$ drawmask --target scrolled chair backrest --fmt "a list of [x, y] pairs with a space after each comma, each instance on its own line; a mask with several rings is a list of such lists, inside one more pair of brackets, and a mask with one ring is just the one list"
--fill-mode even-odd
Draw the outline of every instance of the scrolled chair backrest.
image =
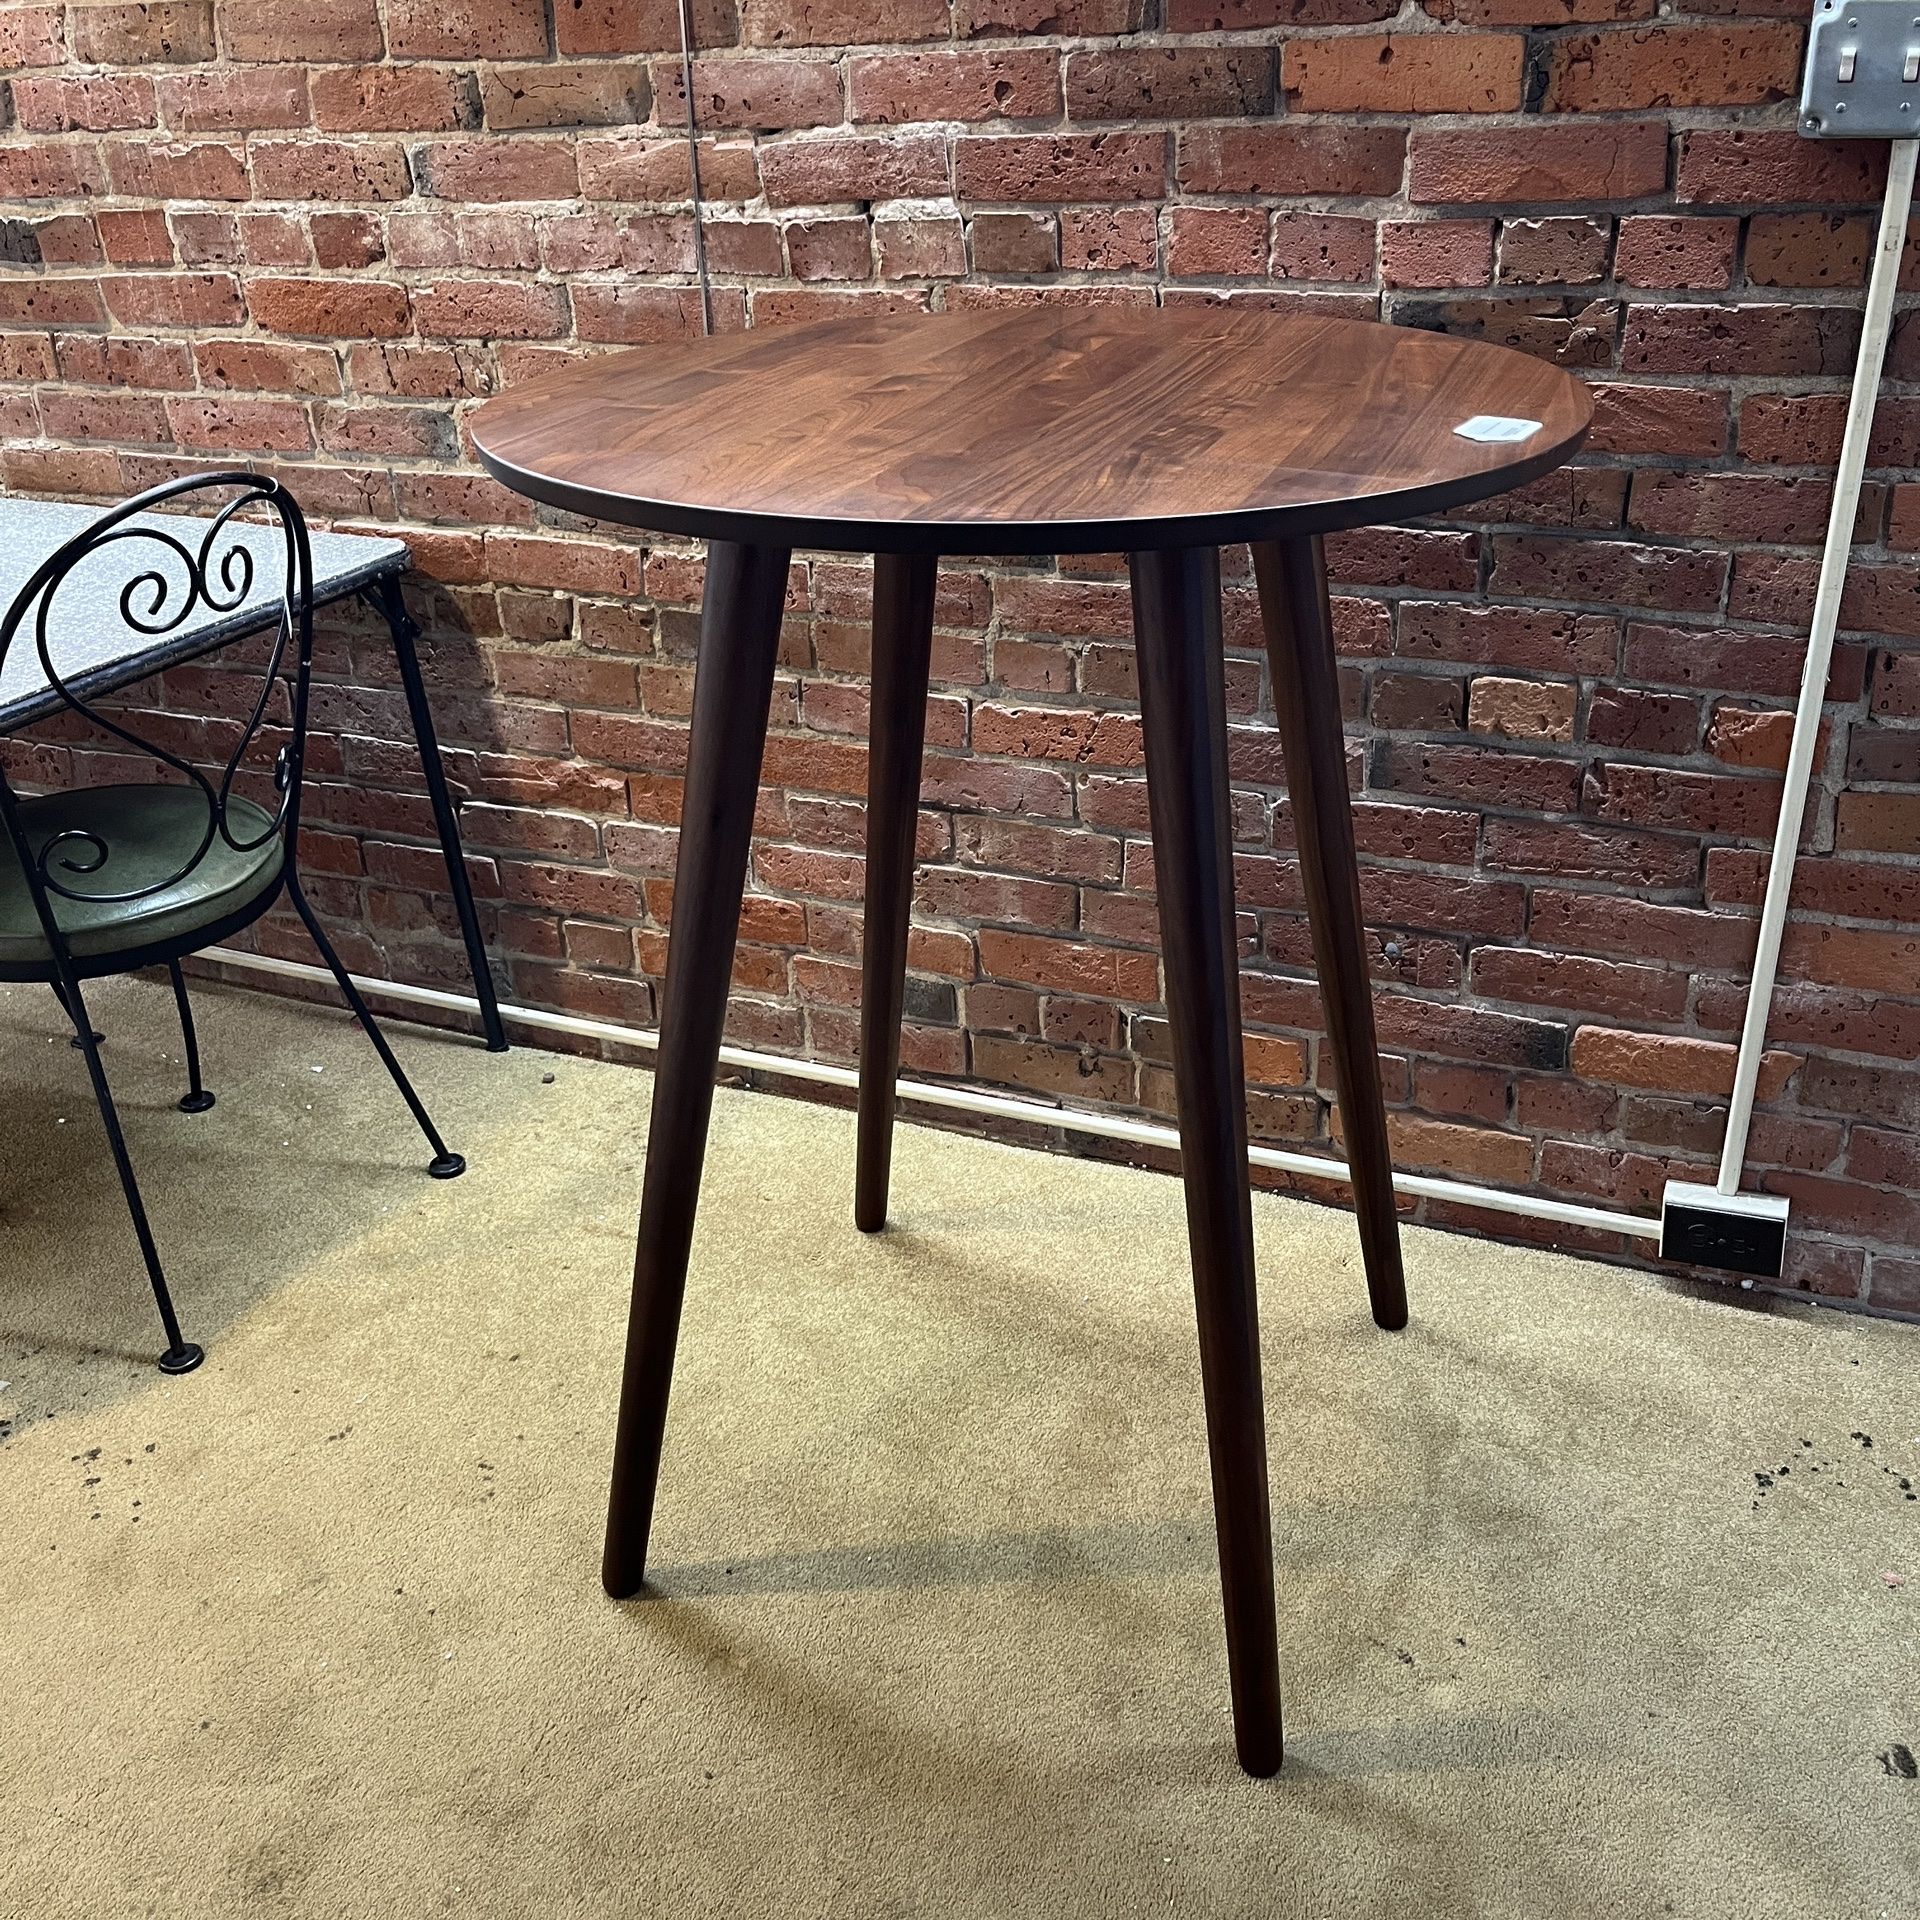
[[[193, 872], [218, 839], [240, 852], [254, 851], [275, 835], [297, 833], [304, 758], [313, 645], [311, 549], [303, 515], [291, 494], [271, 477], [242, 470], [167, 481], [110, 510], [59, 548], [32, 574], [0, 619], [0, 672], [26, 630], [47, 683], [66, 709], [185, 777], [206, 799], [207, 820], [198, 845], [176, 869], [128, 888], [87, 882], [111, 868], [113, 848], [103, 833], [78, 827], [58, 832], [35, 849], [23, 829], [16, 795], [0, 766], [0, 812], [50, 935], [57, 937], [51, 898], [102, 903], [131, 902], [173, 888]], [[133, 634], [159, 640], [182, 631], [197, 614], [236, 633], [273, 629], [257, 695], [216, 779], [180, 754], [96, 707], [74, 684], [76, 673], [59, 659], [58, 637], [50, 630], [62, 590], [90, 557], [126, 543], [138, 567], [119, 585], [115, 613]], [[231, 803], [284, 671], [291, 680], [291, 724], [271, 766], [276, 802], [265, 828], [250, 820], [236, 831]], [[210, 520], [186, 514], [156, 515], [155, 509], [193, 494], [232, 493]], [[259, 621], [235, 628], [231, 619], [258, 599]], [[265, 527], [238, 519], [249, 508], [266, 511]], [[278, 560], [277, 580], [262, 566]]]

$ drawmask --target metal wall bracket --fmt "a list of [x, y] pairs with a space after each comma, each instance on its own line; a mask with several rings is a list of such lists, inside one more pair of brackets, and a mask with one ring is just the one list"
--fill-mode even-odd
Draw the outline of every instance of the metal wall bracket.
[[1799, 130], [1805, 137], [1820, 139], [1911, 139], [1920, 134], [1920, 5], [1914, 0], [1815, 0], [1800, 106]]

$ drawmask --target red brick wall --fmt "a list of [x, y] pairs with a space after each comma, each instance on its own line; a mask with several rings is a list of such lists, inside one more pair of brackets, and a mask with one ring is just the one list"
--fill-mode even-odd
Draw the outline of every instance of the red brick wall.
[[[913, 308], [1009, 300], [1244, 300], [1370, 315], [1515, 343], [1592, 380], [1599, 425], [1578, 468], [1450, 522], [1332, 541], [1389, 1090], [1403, 1163], [1647, 1209], [1667, 1176], [1713, 1160], [1856, 331], [1882, 148], [1803, 144], [1791, 130], [1804, 0], [1657, 10], [1646, 0], [1146, 0], [698, 0], [698, 99], [719, 323], [768, 325], [864, 301]], [[534, 513], [463, 459], [459, 422], [484, 394], [575, 354], [677, 336], [698, 325], [672, 0], [159, 0], [159, 4], [0, 5], [0, 427], [8, 488], [107, 497], [217, 456], [281, 471], [321, 519], [409, 532], [427, 578], [418, 594], [497, 951], [516, 997], [647, 1021], [660, 965], [700, 565], [689, 551]], [[1164, 1111], [1169, 1102], [1123, 575], [1103, 560], [1060, 568], [955, 566], [944, 576], [907, 1051], [911, 1068]], [[1920, 1310], [1920, 577], [1920, 333], [1901, 325], [1877, 437], [1754, 1150], [1765, 1185], [1795, 1197], [1795, 1281], [1830, 1296]], [[755, 1044], [846, 1057], [856, 1023], [865, 570], [827, 559], [797, 565], [734, 1023]], [[315, 865], [361, 965], [432, 979], [457, 973], [389, 667], [363, 623], [330, 630]], [[1329, 1115], [1288, 817], [1242, 556], [1230, 556], [1230, 661], [1253, 1117], [1262, 1138], [1324, 1142]], [[196, 741], [220, 677], [203, 669], [161, 690], [174, 737]], [[50, 779], [94, 763], [55, 731], [30, 756]]]

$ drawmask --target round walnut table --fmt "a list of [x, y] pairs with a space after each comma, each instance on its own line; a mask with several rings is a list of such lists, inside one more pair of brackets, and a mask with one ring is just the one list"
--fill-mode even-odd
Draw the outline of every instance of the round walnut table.
[[932, 316], [858, 317], [593, 358], [489, 402], [473, 421], [479, 457], [505, 486], [570, 512], [709, 542], [668, 963], [603, 1575], [614, 1596], [640, 1589], [792, 550], [875, 553], [856, 1224], [869, 1232], [884, 1225], [938, 556], [1128, 554], [1156, 877], [1238, 1754], [1248, 1773], [1270, 1775], [1281, 1762], [1280, 1697], [1236, 963], [1218, 547], [1250, 541], [1374, 1320], [1398, 1329], [1407, 1312], [1377, 1061], [1321, 535], [1468, 503], [1548, 473], [1579, 447], [1591, 415], [1583, 389], [1560, 371], [1507, 349], [1363, 322], [1214, 308], [1046, 307]]

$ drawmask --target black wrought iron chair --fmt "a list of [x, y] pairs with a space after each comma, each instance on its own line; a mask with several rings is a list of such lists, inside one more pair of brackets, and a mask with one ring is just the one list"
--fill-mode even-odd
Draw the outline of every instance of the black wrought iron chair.
[[[32, 633], [42, 673], [68, 709], [180, 777], [19, 796], [0, 768], [0, 980], [50, 985], [75, 1027], [168, 1342], [160, 1370], [183, 1374], [200, 1364], [204, 1351], [182, 1335], [87, 1012], [82, 981], [163, 965], [169, 973], [181, 1023], [188, 1087], [178, 1106], [190, 1114], [210, 1109], [181, 961], [258, 920], [287, 896], [432, 1148], [428, 1173], [443, 1180], [464, 1172], [464, 1160], [449, 1151], [303, 894], [297, 860], [313, 648], [310, 550], [303, 516], [291, 495], [270, 477], [230, 471], [167, 482], [110, 511], [39, 567], [0, 620], [0, 669], [25, 628]], [[272, 631], [258, 692], [217, 777], [91, 705], [63, 670], [49, 625], [58, 595], [90, 557], [119, 542], [152, 543], [117, 595], [117, 617], [143, 636], [172, 634], [198, 610], [228, 615], [258, 600], [263, 631]], [[204, 492], [232, 495], [211, 519], [151, 515], [159, 505]], [[255, 509], [267, 516], [265, 526], [238, 517]], [[111, 603], [84, 617], [113, 618]], [[279, 710], [274, 695], [284, 682], [288, 702]]]

